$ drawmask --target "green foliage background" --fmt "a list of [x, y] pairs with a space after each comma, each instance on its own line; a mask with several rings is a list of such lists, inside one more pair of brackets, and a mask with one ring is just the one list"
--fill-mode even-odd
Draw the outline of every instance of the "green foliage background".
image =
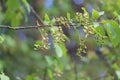
[[[48, 0], [13, 0], [0, 0], [0, 25], [9, 25], [13, 27], [20, 26], [36, 25], [40, 25], [42, 24], [37, 24], [37, 21], [33, 15], [34, 15], [31, 11], [29, 4], [31, 4], [36, 11], [44, 22], [48, 24], [54, 25], [54, 18], [56, 17], [63, 16], [67, 16], [67, 19], [71, 20], [73, 17], [73, 20], [76, 12], [81, 12], [85, 14], [87, 16], [89, 12], [90, 17], [86, 20], [93, 24], [95, 34], [96, 34], [98, 42], [96, 42], [94, 37], [91, 35], [87, 38], [85, 44], [88, 48], [87, 47], [87, 52], [85, 57], [81, 57], [77, 56], [77, 52], [73, 54], [70, 53], [66, 46], [69, 41], [64, 44], [64, 42], [56, 43], [58, 42], [53, 42], [53, 44], [55, 48], [55, 50], [52, 48], [48, 50], [45, 49], [35, 50], [35, 45], [42, 44], [40, 41], [42, 39], [41, 34], [44, 34], [44, 31], [40, 33], [38, 29], [29, 29], [13, 30], [6, 28], [0, 28], [0, 72], [1, 70], [0, 79], [3, 80], [16, 80], [102, 80], [100, 79], [107, 80], [120, 80], [120, 53], [119, 55], [120, 49], [120, 23], [119, 25], [120, 19], [120, 6], [119, 4], [120, 0], [113, 0], [115, 1], [110, 0], [104, 1], [106, 0], [87, 0], [80, 4], [79, 5], [75, 4], [73, 0], [50, 0], [54, 2], [53, 3], [52, 6], [45, 6]], [[70, 37], [67, 37], [79, 44], [78, 38], [79, 36], [79, 30], [75, 30], [77, 31], [75, 32], [70, 31]], [[53, 35], [59, 33], [56, 28], [53, 27], [49, 29], [54, 32]], [[81, 9], [81, 7], [85, 7], [88, 12], [85, 11]], [[106, 37], [104, 40], [103, 36], [107, 36], [107, 40]], [[91, 5], [93, 9], [89, 9]], [[83, 24], [85, 25], [90, 26], [85, 23]], [[77, 49], [73, 47], [72, 47], [71, 49]], [[48, 31], [46, 28], [44, 30]]]

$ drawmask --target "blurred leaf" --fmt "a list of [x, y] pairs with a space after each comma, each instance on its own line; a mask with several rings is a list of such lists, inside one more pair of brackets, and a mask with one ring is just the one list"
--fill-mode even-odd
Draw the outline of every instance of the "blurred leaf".
[[107, 31], [109, 37], [114, 47], [117, 47], [120, 43], [120, 37], [119, 33], [120, 35], [120, 30], [119, 26], [115, 21], [111, 20], [107, 21], [106, 22], [106, 27], [105, 27]]
[[12, 48], [16, 46], [16, 42], [15, 41], [12, 37], [8, 36], [4, 36], [5, 40], [4, 39], [5, 43], [4, 44], [8, 45], [6, 46]]
[[99, 16], [99, 12], [94, 9], [92, 11], [92, 15], [93, 19], [97, 19]]
[[84, 17], [89, 18], [89, 14], [84, 7], [83, 9], [82, 7], [83, 12], [84, 10], [84, 15], [82, 16], [86, 16]]
[[60, 46], [56, 43], [54, 44], [55, 48], [55, 51], [58, 57], [62, 57], [63, 56], [63, 52]]
[[65, 57], [67, 55], [66, 51], [67, 53], [66, 47], [64, 43], [62, 43], [59, 45]]
[[37, 26], [40, 26], [39, 21], [37, 21]]
[[53, 18], [50, 22], [50, 24], [54, 25], [55, 23], [55, 18]]
[[51, 58], [52, 57], [46, 56], [45, 57], [45, 58], [48, 64], [51, 65], [53, 64], [53, 62]]
[[21, 13], [17, 13], [19, 14], [15, 14], [13, 18], [11, 18], [11, 26], [15, 26], [14, 27], [19, 25], [22, 19], [22, 17]]
[[[13, 11], [20, 7], [20, 4], [18, 0], [8, 0], [6, 3], [7, 8], [11, 11]], [[13, 4], [14, 4], [14, 5], [13, 6]]]
[[[6, 3], [6, 5], [7, 9], [6, 9], [4, 21], [8, 23], [9, 21], [12, 27], [13, 26], [18, 26], [20, 23], [23, 17], [23, 14], [25, 14], [24, 11], [26, 10], [22, 10], [25, 8], [21, 8], [20, 2], [17, 0], [8, 0]], [[13, 4], [14, 4], [14, 5], [13, 6]]]
[[4, 40], [4, 39], [1, 35], [0, 37], [0, 42], [1, 44]]
[[1, 74], [0, 75], [0, 80], [10, 80], [8, 76], [4, 75], [4, 73], [3, 73]]
[[93, 24], [95, 28], [99, 26], [99, 23], [97, 22], [93, 22]]
[[48, 80], [54, 80], [53, 74], [51, 70], [49, 69], [47, 69], [47, 72], [50, 79]]
[[71, 16], [70, 18], [70, 13], [67, 13], [67, 18], [70, 22]]
[[[118, 64], [116, 63], [114, 63], [113, 66], [115, 70], [120, 70], [120, 68]], [[110, 56], [115, 58], [117, 57], [113, 57], [115, 56], [113, 55]]]
[[105, 31], [103, 27], [104, 26], [98, 26], [95, 28], [97, 33], [103, 35], [101, 36], [105, 36]]
[[[26, 11], [27, 13], [26, 9], [27, 7], [28, 12], [30, 12], [30, 8], [29, 5], [26, 0], [18, 1], [20, 0], [7, 0], [5, 6], [6, 4], [6, 11], [5, 9], [4, 19], [5, 23], [10, 23], [12, 27], [13, 26], [16, 26], [20, 25], [22, 19], [25, 19], [23, 20], [27, 21], [27, 17], [29, 17], [25, 15], [27, 14]], [[21, 5], [21, 3], [22, 1], [24, 5]], [[13, 4], [14, 4], [14, 5], [13, 6]], [[26, 7], [26, 8], [25, 9], [25, 7]]]
[[118, 77], [119, 80], [120, 78], [120, 71], [116, 71], [116, 73]]
[[51, 23], [51, 21], [48, 15], [49, 14], [45, 14], [44, 18], [44, 22], [46, 25], [50, 25]]
[[48, 15], [46, 13], [45, 15], [45, 21], [50, 21], [50, 19]]
[[28, 0], [22, 0], [22, 1], [26, 7], [28, 12], [30, 13], [30, 7], [27, 1]]
[[103, 12], [105, 11], [98, 12], [97, 10], [93, 9], [92, 11], [92, 15], [93, 19], [97, 19], [98, 18], [105, 13]]
[[1, 12], [1, 9], [0, 12], [0, 24], [1, 24], [4, 18], [4, 13]]
[[99, 12], [99, 16], [104, 15], [104, 11], [100, 11], [102, 12]]
[[38, 76], [30, 75], [28, 75], [25, 80], [41, 80]]
[[0, 72], [2, 70], [4, 66], [4, 63], [1, 59], [0, 61]]
[[43, 41], [37, 40], [34, 45], [38, 46], [36, 45], [40, 46], [38, 45], [44, 46], [44, 45]]

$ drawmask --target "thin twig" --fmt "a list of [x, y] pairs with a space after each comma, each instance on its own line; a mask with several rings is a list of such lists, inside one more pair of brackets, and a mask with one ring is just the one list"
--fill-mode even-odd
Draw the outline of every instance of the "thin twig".
[[13, 27], [4, 25], [0, 25], [0, 28], [6, 28], [14, 30], [23, 29], [38, 29], [38, 26], [25, 26]]
[[44, 25], [44, 22], [43, 21], [37, 13], [29, 3], [29, 6], [31, 10], [31, 11], [37, 19], [40, 24], [43, 25]]
[[[38, 26], [37, 25], [33, 26], [19, 26], [15, 27], [4, 25], [0, 25], [0, 28], [6, 28], [14, 30], [23, 29], [36, 29], [40, 28], [51, 27], [51, 25], [42, 25]], [[53, 26], [65, 26], [61, 24], [58, 25], [57, 23], [56, 25], [52, 25]], [[78, 25], [71, 25], [69, 26], [74, 26], [78, 27]]]

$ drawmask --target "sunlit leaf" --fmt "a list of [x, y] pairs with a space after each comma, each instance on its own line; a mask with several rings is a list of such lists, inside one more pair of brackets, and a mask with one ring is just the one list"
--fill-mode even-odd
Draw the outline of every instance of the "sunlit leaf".
[[10, 80], [8, 76], [7, 76], [3, 73], [1, 74], [0, 75], [0, 80]]
[[45, 21], [50, 21], [50, 19], [48, 15], [49, 14], [45, 14]]
[[104, 15], [104, 11], [100, 11], [102, 12], [99, 12], [99, 16]]
[[92, 11], [92, 16], [95, 20], [96, 19], [99, 17], [99, 12], [94, 9]]
[[105, 13], [103, 12], [105, 11], [98, 12], [97, 10], [93, 9], [92, 11], [92, 15], [93, 19], [97, 19], [98, 18]]
[[104, 26], [98, 26], [94, 29], [96, 29], [97, 33], [103, 35], [101, 36], [105, 36], [105, 31], [103, 27]]
[[118, 77], [119, 80], [120, 78], [120, 71], [116, 71], [116, 73]]

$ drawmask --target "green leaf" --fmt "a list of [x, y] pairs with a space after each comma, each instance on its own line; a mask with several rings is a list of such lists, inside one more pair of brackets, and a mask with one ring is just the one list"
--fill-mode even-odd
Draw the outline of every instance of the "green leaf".
[[11, 26], [15, 27], [16, 26], [20, 25], [21, 19], [22, 21], [22, 17], [21, 13], [15, 14], [14, 12], [14, 18], [11, 18]]
[[1, 8], [0, 11], [0, 24], [1, 24], [4, 18], [4, 13], [1, 12]]
[[116, 73], [118, 77], [119, 80], [120, 78], [120, 71], [116, 71]]
[[34, 43], [37, 45], [43, 45], [43, 41], [38, 40]]
[[41, 80], [38, 76], [32, 75], [27, 75], [26, 79], [24, 80]]
[[46, 13], [45, 15], [45, 21], [50, 21], [50, 19], [48, 15]]
[[99, 16], [99, 12], [94, 9], [92, 11], [92, 15], [93, 19], [97, 19]]
[[7, 76], [3, 73], [1, 74], [0, 75], [0, 80], [10, 80], [8, 76]]
[[26, 7], [28, 12], [30, 13], [30, 7], [27, 1], [28, 0], [22, 0], [23, 3]]
[[1, 44], [4, 40], [2, 36], [0, 36], [0, 42]]
[[103, 27], [104, 26], [99, 26], [95, 28], [96, 32], [101, 35], [104, 36], [105, 36], [105, 31]]
[[99, 26], [99, 23], [97, 22], [93, 22], [93, 24], [95, 28]]
[[[23, 15], [25, 15], [25, 9], [21, 7], [21, 5], [19, 1], [20, 0], [8, 0], [6, 3], [6, 7], [7, 7], [4, 17], [6, 17], [4, 19], [8, 24], [10, 21], [11, 25], [12, 26], [16, 26], [20, 25], [21, 20], [23, 19]], [[14, 5], [13, 6], [13, 4], [14, 4]]]
[[46, 13], [45, 15], [44, 18], [44, 22], [47, 26], [49, 24], [50, 25], [51, 24], [52, 25], [49, 17]]
[[[20, 2], [17, 0], [8, 0], [6, 3], [7, 8], [11, 11], [13, 11], [19, 8], [20, 6]], [[14, 5], [13, 6], [13, 4], [14, 4]]]
[[118, 23], [114, 22], [116, 21], [110, 20], [108, 21], [106, 21], [106, 26], [105, 27], [107, 31], [109, 37], [114, 47], [117, 47], [120, 43], [120, 34], [119, 36], [120, 32], [120, 29]]
[[55, 19], [54, 17], [51, 21], [51, 25], [54, 25], [55, 23]]
[[53, 62], [51, 58], [52, 57], [46, 56], [45, 57], [45, 58], [48, 64], [51, 65], [53, 64]]
[[54, 80], [53, 73], [50, 69], [47, 69], [48, 77], [49, 75], [50, 80]]
[[92, 11], [92, 15], [93, 19], [97, 19], [98, 18], [105, 13], [103, 12], [105, 11], [98, 12], [97, 10], [93, 9]]
[[67, 51], [64, 43], [60, 43], [60, 45], [59, 45], [62, 51], [64, 56], [68, 55], [66, 53]]
[[63, 56], [63, 52], [60, 46], [56, 43], [54, 44], [55, 48], [55, 51], [58, 57], [62, 57]]
[[71, 18], [70, 17], [70, 13], [67, 13], [67, 19], [70, 20]]
[[104, 15], [104, 11], [100, 11], [102, 12], [99, 12], [99, 16]]

